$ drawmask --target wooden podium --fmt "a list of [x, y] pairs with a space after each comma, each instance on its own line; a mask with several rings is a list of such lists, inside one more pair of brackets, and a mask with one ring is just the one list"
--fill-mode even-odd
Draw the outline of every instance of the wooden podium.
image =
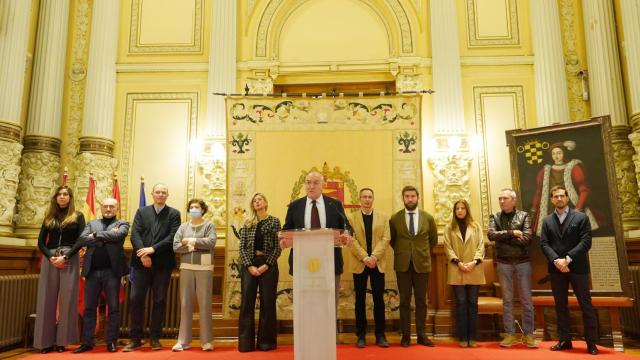
[[318, 229], [312, 230], [304, 229], [286, 231], [282, 232], [288, 243], [293, 245], [294, 258], [293, 265], [294, 338], [294, 360], [336, 360], [336, 315], [335, 292], [334, 248], [339, 230], [329, 229]]

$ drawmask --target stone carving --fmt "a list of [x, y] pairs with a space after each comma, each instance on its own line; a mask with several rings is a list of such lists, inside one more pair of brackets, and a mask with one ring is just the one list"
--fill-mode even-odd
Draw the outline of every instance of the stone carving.
[[583, 92], [583, 88], [582, 79], [576, 75], [581, 71], [587, 68], [584, 60], [580, 58], [577, 48], [577, 43], [575, 26], [574, 21], [576, 17], [574, 10], [574, 0], [559, 0], [561, 29], [568, 89], [570, 118], [573, 121], [589, 118], [590, 111], [587, 102], [582, 98]]
[[249, 94], [273, 94], [273, 81], [270, 77], [264, 78], [252, 78], [250, 77], [246, 79], [246, 84], [249, 89]]
[[203, 175], [204, 181], [201, 194], [209, 207], [209, 213], [204, 217], [211, 219], [214, 224], [217, 228], [226, 228], [226, 168], [223, 160], [204, 159], [199, 162], [198, 166]]
[[407, 74], [399, 74], [396, 78], [396, 88], [398, 92], [417, 91], [422, 90], [422, 81], [419, 75]]
[[104, 198], [112, 196], [113, 176], [118, 164], [117, 160], [109, 156], [85, 152], [80, 154], [74, 159], [75, 167], [74, 165], [75, 191], [75, 204], [77, 209], [82, 209], [86, 200], [89, 184], [89, 175], [92, 174], [96, 187], [96, 215], [98, 215], [101, 202]]
[[613, 128], [611, 139], [612, 144], [618, 193], [622, 207], [622, 214], [623, 228], [626, 230], [636, 229], [640, 228], [640, 204], [638, 200], [638, 186], [636, 176], [636, 167], [633, 161], [634, 149], [627, 137], [629, 130], [627, 127], [619, 127], [617, 126]]
[[471, 194], [469, 183], [469, 170], [472, 158], [467, 152], [460, 152], [456, 153], [450, 153], [436, 154], [427, 161], [433, 170], [434, 182], [435, 218], [436, 222], [439, 226], [443, 226], [451, 220], [452, 216], [452, 207], [456, 200], [463, 199], [470, 200]]
[[60, 157], [50, 152], [26, 152], [22, 157], [22, 170], [18, 187], [18, 198], [17, 213], [15, 216], [16, 227], [36, 228], [40, 226], [42, 222], [49, 203], [50, 197], [55, 187], [58, 186], [60, 176], [59, 172], [60, 166]]
[[[628, 137], [632, 145], [635, 150], [635, 152], [632, 157], [632, 159], [635, 165], [635, 170], [636, 180], [639, 185], [640, 183], [640, 128], [631, 133]], [[638, 189], [638, 194], [640, 197], [640, 189]]]
[[10, 235], [12, 232], [12, 228], [14, 213], [16, 202], [16, 192], [18, 187], [20, 170], [20, 157], [23, 146], [19, 143], [0, 140], [0, 235]]

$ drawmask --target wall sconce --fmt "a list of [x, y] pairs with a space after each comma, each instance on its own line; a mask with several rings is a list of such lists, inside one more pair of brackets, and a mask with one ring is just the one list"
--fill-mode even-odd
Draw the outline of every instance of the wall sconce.
[[576, 75], [577, 77], [581, 79], [582, 87], [582, 100], [587, 101], [589, 100], [588, 78], [588, 70], [580, 70]]

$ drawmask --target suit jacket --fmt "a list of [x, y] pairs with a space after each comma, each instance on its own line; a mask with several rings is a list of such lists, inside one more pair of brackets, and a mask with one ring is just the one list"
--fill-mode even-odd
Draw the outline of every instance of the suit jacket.
[[[350, 271], [353, 273], [362, 273], [365, 268], [365, 264], [361, 261], [368, 256], [367, 249], [365, 229], [362, 212], [357, 211], [350, 214], [348, 217], [350, 223], [353, 227], [353, 241], [348, 248], [353, 259], [350, 263]], [[372, 255], [377, 258], [377, 268], [382, 273], [386, 272], [386, 260], [387, 250], [389, 249], [390, 235], [388, 217], [380, 212], [373, 211], [372, 228]]]
[[553, 263], [555, 259], [564, 258], [568, 255], [573, 260], [569, 265], [570, 272], [581, 274], [585, 274], [590, 272], [588, 257], [588, 252], [592, 244], [591, 226], [588, 218], [584, 213], [569, 209], [561, 230], [560, 224], [555, 211], [543, 219], [540, 240], [542, 250], [548, 260], [548, 268], [550, 273], [560, 273]]
[[[322, 195], [325, 207], [326, 217], [326, 227], [337, 229], [352, 229], [345, 215], [343, 206], [341, 202], [327, 196]], [[304, 221], [307, 197], [306, 196], [290, 202], [287, 212], [284, 225], [282, 230], [300, 229], [305, 227]], [[334, 255], [335, 274], [340, 275], [343, 271], [342, 248], [334, 248]], [[293, 251], [291, 251], [288, 260], [290, 269], [288, 274], [293, 275]]]
[[179, 211], [166, 205], [157, 215], [153, 205], [137, 209], [134, 219], [133, 228], [131, 234], [131, 241], [133, 248], [133, 253], [131, 262], [131, 266], [137, 269], [143, 268], [141, 261], [135, 254], [137, 250], [146, 247], [153, 247], [155, 251], [151, 256], [153, 268], [174, 268], [176, 265], [175, 255], [173, 249], [173, 241], [175, 234], [180, 226], [181, 222]]
[[[116, 277], [121, 277], [129, 273], [129, 268], [123, 246], [126, 237], [129, 231], [129, 222], [117, 219], [105, 228], [102, 220], [93, 220], [88, 223], [81, 234], [78, 243], [79, 245], [88, 247], [84, 256], [84, 262], [81, 275], [85, 277], [87, 276], [91, 268], [92, 257], [97, 247], [105, 246], [111, 263], [111, 269]], [[119, 229], [114, 232], [113, 229]]]
[[450, 285], [480, 285], [486, 283], [482, 261], [470, 272], [463, 272], [456, 263], [451, 261], [457, 259], [464, 263], [468, 263], [477, 259], [484, 260], [485, 248], [484, 239], [482, 230], [478, 224], [468, 226], [463, 240], [460, 229], [453, 229], [449, 223], [444, 230], [444, 248], [448, 259], [447, 282]]
[[415, 237], [410, 236], [405, 219], [405, 208], [394, 214], [389, 221], [391, 238], [390, 243], [394, 251], [394, 267], [395, 271], [406, 272], [409, 268], [409, 263], [413, 262], [414, 268], [417, 273], [427, 273], [431, 271], [431, 250], [437, 243], [437, 228], [434, 218], [429, 214], [423, 210], [419, 210], [419, 222]]

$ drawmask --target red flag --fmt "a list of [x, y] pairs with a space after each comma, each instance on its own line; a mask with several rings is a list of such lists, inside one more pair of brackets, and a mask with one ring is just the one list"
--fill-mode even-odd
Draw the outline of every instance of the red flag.
[[114, 175], [113, 182], [113, 191], [112, 189], [113, 194], [112, 196], [118, 203], [118, 209], [116, 215], [116, 216], [119, 220], [121, 217], [120, 204], [121, 202], [119, 185], [117, 175]]
[[[95, 182], [91, 173], [89, 176], [89, 186], [87, 194], [85, 203], [83, 207], [83, 212], [85, 219], [86, 223], [92, 220], [96, 219], [95, 210]], [[81, 276], [79, 284], [79, 289], [78, 310], [80, 314], [83, 314], [84, 308], [84, 286], [85, 280]], [[84, 251], [81, 250], [79, 253], [80, 259], [80, 268], [81, 270], [84, 262]]]
[[68, 174], [68, 168], [66, 167], [65, 166], [61, 182], [62, 187], [63, 186], [67, 184]]

